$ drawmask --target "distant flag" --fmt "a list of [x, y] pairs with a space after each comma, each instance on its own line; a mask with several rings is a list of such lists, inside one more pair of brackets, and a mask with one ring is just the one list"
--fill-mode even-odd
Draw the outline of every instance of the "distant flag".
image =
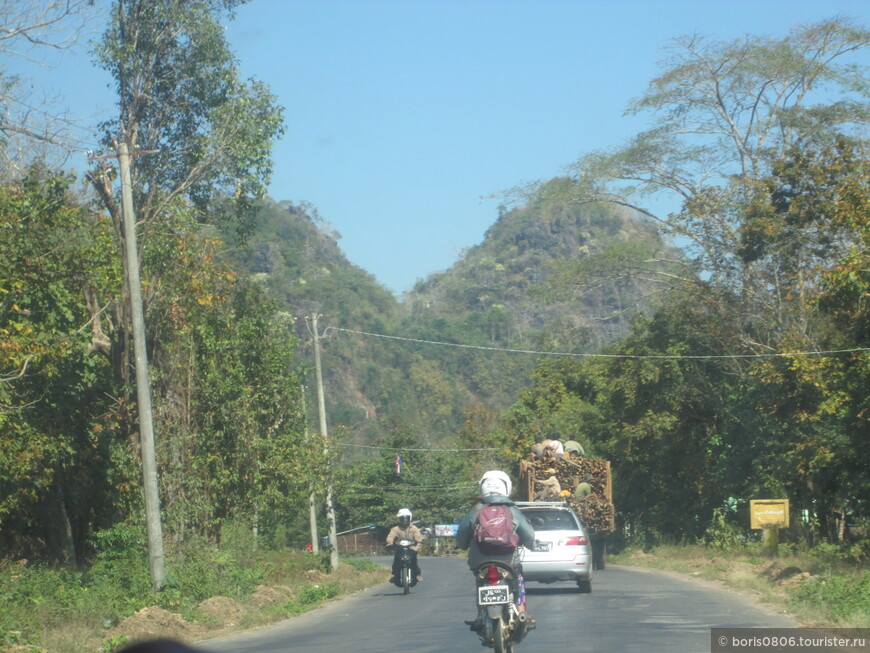
[[403, 463], [403, 458], [402, 460], [401, 456], [397, 455], [395, 462], [396, 475], [400, 475], [401, 473], [401, 467]]

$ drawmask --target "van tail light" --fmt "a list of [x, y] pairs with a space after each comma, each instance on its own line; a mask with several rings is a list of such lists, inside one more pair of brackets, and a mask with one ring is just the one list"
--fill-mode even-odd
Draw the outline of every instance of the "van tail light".
[[567, 546], [583, 546], [588, 545], [588, 541], [586, 537], [582, 536], [573, 536], [565, 539], [560, 545]]
[[490, 585], [494, 585], [498, 584], [501, 580], [501, 574], [497, 566], [489, 566], [487, 569], [485, 578], [486, 582]]

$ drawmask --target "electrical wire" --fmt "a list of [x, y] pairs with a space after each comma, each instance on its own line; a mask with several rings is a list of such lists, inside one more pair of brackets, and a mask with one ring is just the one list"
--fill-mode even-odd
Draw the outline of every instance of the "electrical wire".
[[365, 445], [342, 442], [331, 442], [331, 444], [342, 446], [369, 449], [380, 450], [385, 449], [395, 451], [438, 452], [447, 452], [451, 453], [466, 452], [494, 451], [498, 448], [446, 448], [442, 449], [424, 448], [414, 448], [401, 446], [375, 445]]
[[424, 486], [406, 485], [384, 486], [380, 487], [365, 485], [367, 486], [348, 485], [343, 487], [356, 490], [389, 491], [423, 490], [432, 491], [436, 490], [449, 491], [457, 491], [473, 489], [478, 487], [478, 484], [461, 484], [445, 486]]
[[551, 352], [482, 346], [426, 340], [368, 332], [337, 327], [331, 327], [337, 331], [371, 337], [440, 346], [541, 356], [617, 359], [648, 359], [671, 360], [703, 360], [726, 359], [749, 359], [806, 356], [827, 356], [870, 351], [870, 348], [856, 348], [850, 349], [749, 354], [711, 355], [696, 354], [680, 355], [648, 354], [647, 355], [557, 352]]

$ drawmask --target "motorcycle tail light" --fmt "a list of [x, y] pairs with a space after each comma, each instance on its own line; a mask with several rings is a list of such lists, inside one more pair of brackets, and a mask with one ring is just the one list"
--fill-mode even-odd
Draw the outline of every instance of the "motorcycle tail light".
[[580, 546], [587, 545], [588, 541], [585, 537], [581, 536], [572, 536], [563, 541], [562, 544], [566, 546]]
[[487, 569], [485, 579], [488, 584], [493, 585], [498, 584], [501, 579], [501, 575], [498, 568], [495, 566], [489, 566]]

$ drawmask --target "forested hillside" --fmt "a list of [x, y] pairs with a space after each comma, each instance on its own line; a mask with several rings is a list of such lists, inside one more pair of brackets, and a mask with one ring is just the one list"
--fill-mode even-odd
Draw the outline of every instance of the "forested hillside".
[[[502, 212], [481, 243], [467, 250], [452, 268], [419, 283], [405, 299], [411, 311], [449, 314], [478, 313], [490, 341], [507, 346], [528, 347], [549, 351], [586, 351], [607, 345], [626, 333], [633, 317], [655, 303], [651, 299], [662, 287], [651, 272], [643, 277], [617, 267], [620, 258], [632, 253], [636, 256], [643, 252], [650, 258], [649, 266], [663, 272], [684, 255], [664, 242], [654, 223], [637, 211], [611, 204], [577, 201], [578, 184], [568, 177], [545, 181], [529, 198], [511, 210]], [[564, 272], [568, 265], [582, 265], [582, 271], [566, 279]]]
[[[677, 261], [682, 254], [665, 246], [652, 224], [637, 212], [598, 204], [567, 203], [550, 197], [552, 187], [565, 192], [573, 186], [569, 179], [557, 179], [547, 184], [535, 198], [499, 216], [480, 244], [466, 251], [451, 269], [432, 275], [398, 301], [369, 274], [348, 262], [340, 250], [340, 241], [311, 206], [266, 200], [260, 204], [253, 233], [242, 243], [230, 244], [227, 257], [247, 276], [262, 283], [284, 311], [300, 319], [318, 313], [325, 315], [323, 345], [326, 394], [331, 425], [342, 432], [344, 440], [374, 445], [389, 441], [398, 429], [428, 445], [450, 440], [470, 412], [483, 411], [496, 415], [506, 409], [528, 383], [537, 357], [527, 352], [594, 352], [628, 332], [630, 320], [648, 307], [661, 284], [629, 275], [602, 277], [600, 266], [625, 251], [658, 253], [662, 271], [668, 267], [664, 254]], [[573, 275], [569, 291], [558, 277], [569, 261], [585, 261], [588, 274]], [[302, 341], [312, 342], [306, 325], [296, 330]], [[224, 233], [225, 241], [232, 243], [232, 233]], [[311, 368], [311, 356], [302, 366]]]

